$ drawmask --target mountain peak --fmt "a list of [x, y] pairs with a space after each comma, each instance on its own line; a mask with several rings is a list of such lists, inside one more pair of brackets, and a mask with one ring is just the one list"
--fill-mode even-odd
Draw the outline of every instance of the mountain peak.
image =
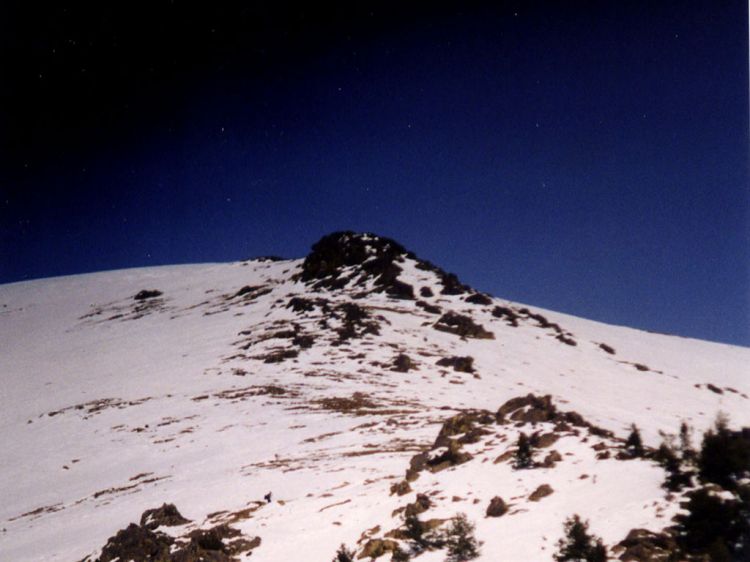
[[363, 287], [370, 281], [374, 282], [372, 291], [385, 292], [391, 297], [405, 299], [414, 299], [414, 287], [398, 278], [403, 271], [403, 265], [407, 260], [412, 261], [417, 269], [434, 272], [442, 285], [441, 294], [457, 295], [476, 291], [461, 283], [455, 274], [448, 273], [430, 262], [419, 258], [399, 243], [389, 238], [370, 233], [359, 233], [351, 231], [339, 231], [325, 236], [313, 245], [311, 251], [304, 260], [299, 279], [315, 288], [340, 289], [351, 285]]

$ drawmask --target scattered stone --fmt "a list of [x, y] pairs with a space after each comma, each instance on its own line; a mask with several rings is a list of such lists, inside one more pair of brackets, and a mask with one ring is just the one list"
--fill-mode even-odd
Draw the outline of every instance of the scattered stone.
[[558, 451], [554, 450], [547, 454], [541, 464], [541, 467], [546, 468], [550, 468], [554, 467], [555, 463], [562, 461], [562, 457]]
[[666, 533], [657, 533], [644, 529], [633, 529], [628, 534], [626, 538], [617, 545], [625, 548], [624, 552], [620, 555], [619, 560], [626, 562], [666, 562], [674, 559], [673, 556], [679, 552], [678, 547], [674, 537]]
[[414, 367], [414, 363], [408, 355], [401, 353], [394, 359], [394, 363], [392, 369], [394, 371], [403, 373], [407, 372]]
[[471, 295], [465, 299], [466, 302], [479, 305], [488, 306], [492, 304], [492, 299], [488, 295], [478, 292]]
[[133, 298], [137, 301], [141, 301], [158, 297], [164, 294], [158, 290], [149, 290], [145, 289], [138, 292]]
[[154, 530], [161, 526], [179, 526], [191, 522], [181, 515], [174, 504], [169, 504], [165, 503], [160, 508], [146, 510], [142, 515], [140, 520], [140, 524], [144, 529]]
[[535, 502], [547, 496], [551, 495], [555, 491], [547, 484], [542, 484], [529, 496], [529, 500]]
[[390, 494], [393, 495], [403, 496], [411, 492], [412, 490], [410, 485], [408, 481], [404, 480], [393, 484], [390, 488]]
[[491, 500], [486, 512], [486, 517], [499, 517], [503, 515], [508, 511], [509, 507], [501, 497], [495, 495]]
[[452, 367], [454, 371], [459, 372], [472, 373], [474, 372], [473, 363], [473, 358], [469, 356], [462, 357], [460, 356], [454, 356], [452, 357], [447, 357], [439, 359], [436, 364], [439, 366]]
[[457, 335], [464, 338], [489, 339], [494, 339], [494, 334], [473, 321], [471, 317], [452, 312], [446, 312], [433, 326], [435, 329]]

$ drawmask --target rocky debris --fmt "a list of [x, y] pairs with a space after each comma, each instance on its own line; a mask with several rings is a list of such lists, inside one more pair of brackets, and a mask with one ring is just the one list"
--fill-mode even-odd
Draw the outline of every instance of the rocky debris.
[[270, 288], [263, 286], [244, 286], [237, 291], [230, 298], [235, 299], [233, 298], [246, 297], [249, 301], [262, 295], [263, 294], [268, 294], [272, 290]]
[[369, 312], [362, 307], [354, 303], [343, 303], [336, 308], [337, 315], [341, 320], [342, 326], [336, 330], [339, 339], [339, 343], [351, 339], [360, 338], [367, 334], [374, 335], [379, 335], [380, 331], [380, 327], [377, 321], [371, 319]]
[[143, 289], [136, 294], [133, 298], [137, 301], [142, 301], [159, 297], [163, 294], [161, 291], [155, 289], [151, 290]]
[[324, 409], [346, 414], [365, 415], [369, 413], [374, 409], [379, 407], [375, 402], [371, 400], [369, 396], [363, 393], [356, 392], [350, 397], [340, 397], [322, 398], [316, 402]]
[[475, 323], [471, 317], [456, 313], [451, 311], [444, 314], [440, 318], [433, 326], [435, 329], [457, 335], [463, 338], [490, 339], [494, 339], [494, 334]]
[[404, 513], [405, 517], [417, 516], [426, 511], [432, 506], [432, 503], [428, 496], [424, 494], [417, 494], [416, 500], [406, 506]]
[[140, 526], [146, 529], [154, 530], [162, 526], [179, 526], [191, 522], [181, 515], [174, 504], [170, 504], [164, 503], [160, 508], [146, 510], [142, 515], [140, 521]]
[[540, 466], [543, 468], [552, 468], [558, 462], [562, 461], [562, 457], [558, 451], [554, 450], [546, 455]]
[[469, 356], [464, 357], [456, 356], [443, 358], [437, 361], [438, 366], [452, 367], [457, 372], [474, 373], [473, 362], [473, 358]]
[[542, 484], [535, 490], [530, 495], [528, 500], [536, 502], [547, 496], [551, 495], [555, 491], [547, 484]]
[[414, 299], [413, 287], [399, 280], [398, 277], [402, 270], [398, 263], [403, 261], [408, 254], [405, 248], [393, 240], [371, 234], [360, 234], [347, 231], [334, 233], [324, 237], [312, 246], [312, 250], [304, 260], [299, 278], [303, 282], [311, 284], [316, 289], [341, 289], [349, 284], [362, 285], [369, 280], [374, 280], [377, 292], [383, 292], [395, 298]]
[[130, 560], [137, 562], [166, 561], [170, 560], [170, 550], [174, 539], [162, 533], [158, 533], [132, 523], [125, 529], [118, 531], [116, 535], [110, 538], [102, 550], [100, 557], [95, 562], [114, 562], [122, 560]]
[[479, 305], [488, 306], [492, 304], [492, 300], [491, 297], [485, 294], [477, 292], [464, 299], [467, 303], [475, 304]]
[[447, 419], [442, 425], [438, 435], [433, 445], [433, 449], [446, 446], [453, 441], [452, 437], [456, 436], [460, 436], [457, 441], [462, 444], [478, 442], [481, 436], [491, 433], [484, 426], [494, 423], [494, 419], [491, 413], [485, 410], [469, 410], [455, 415]]
[[511, 308], [499, 306], [495, 306], [492, 311], [492, 314], [494, 317], [504, 319], [509, 326], [515, 327], [519, 327], [519, 315], [514, 312]]
[[401, 353], [394, 358], [392, 369], [393, 371], [405, 373], [414, 368], [414, 363], [409, 356], [403, 353]]
[[410, 485], [408, 481], [404, 480], [393, 484], [390, 488], [390, 494], [393, 495], [403, 496], [411, 492], [412, 490]]
[[528, 395], [511, 399], [501, 406], [495, 415], [499, 423], [519, 422], [528, 423], [552, 422], [556, 424], [556, 431], [562, 431], [568, 429], [572, 426], [586, 429], [593, 435], [614, 438], [613, 432], [598, 427], [588, 422], [577, 412], [561, 412], [554, 406], [550, 394], [540, 397], [532, 394]]
[[255, 359], [262, 359], [264, 363], [280, 363], [288, 359], [294, 359], [299, 355], [299, 351], [295, 349], [282, 349], [284, 348], [274, 350], [267, 354], [253, 357]]
[[399, 545], [396, 541], [388, 539], [381, 539], [375, 538], [368, 541], [363, 548], [361, 553], [356, 557], [359, 559], [367, 558], [374, 559], [379, 558], [387, 553], [396, 551], [399, 547]]
[[430, 304], [421, 300], [416, 301], [416, 305], [421, 308], [427, 312], [431, 314], [441, 314], [442, 310], [439, 306]]
[[630, 562], [667, 562], [674, 560], [674, 556], [678, 551], [678, 546], [674, 537], [665, 532], [657, 533], [644, 529], [633, 529], [628, 534], [626, 538], [616, 545], [624, 549], [618, 560]]
[[616, 354], [616, 352], [614, 348], [605, 343], [599, 343], [599, 348], [603, 350], [605, 352], [612, 355]]
[[159, 508], [147, 510], [142, 514], [140, 526], [132, 523], [108, 540], [96, 562], [118, 562], [122, 561], [143, 562], [233, 562], [238, 560], [237, 556], [250, 551], [260, 545], [261, 541], [258, 536], [250, 540], [243, 538], [241, 532], [225, 524], [209, 529], [199, 529], [191, 531], [187, 536], [175, 538], [157, 530], [159, 526], [175, 526], [190, 522], [180, 515], [176, 507], [171, 504], [164, 504]]
[[499, 517], [503, 515], [509, 511], [509, 507], [503, 499], [498, 496], [496, 496], [491, 499], [490, 503], [487, 508], [486, 513], [486, 517]]

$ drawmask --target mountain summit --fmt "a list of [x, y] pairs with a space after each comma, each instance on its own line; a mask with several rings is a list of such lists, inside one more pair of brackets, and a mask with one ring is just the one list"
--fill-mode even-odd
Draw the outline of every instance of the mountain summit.
[[[499, 299], [475, 290], [388, 238], [340, 231], [320, 239], [303, 260], [258, 259], [232, 263], [157, 267], [63, 277], [0, 286], [0, 371], [3, 377], [0, 417], [5, 450], [0, 466], [0, 559], [18, 561], [221, 561], [240, 560], [328, 562], [353, 558], [429, 562], [464, 559], [526, 561], [585, 559], [660, 560], [745, 555], [748, 533], [740, 514], [746, 513], [748, 436], [738, 429], [750, 424], [749, 349], [650, 333], [594, 322]], [[707, 512], [722, 524], [698, 534]]]

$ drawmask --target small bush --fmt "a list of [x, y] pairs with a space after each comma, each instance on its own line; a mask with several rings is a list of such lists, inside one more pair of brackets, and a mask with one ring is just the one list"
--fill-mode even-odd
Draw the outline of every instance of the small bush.
[[644, 449], [639, 429], [635, 424], [631, 424], [631, 432], [626, 441], [625, 447], [629, 454], [634, 457], [642, 457], [644, 454]]
[[533, 467], [533, 452], [531, 442], [529, 438], [525, 433], [520, 433], [517, 443], [517, 449], [515, 454], [514, 465], [515, 469], [525, 469]]
[[742, 431], [734, 432], [729, 429], [726, 417], [720, 414], [717, 418], [714, 429], [707, 431], [704, 435], [701, 450], [698, 456], [698, 467], [701, 478], [706, 482], [713, 482], [729, 490], [735, 489], [737, 480], [750, 473], [750, 435]]
[[588, 533], [588, 523], [582, 521], [576, 513], [564, 523], [565, 535], [558, 543], [558, 552], [553, 555], [556, 562], [606, 562], [607, 558], [607, 552], [600, 538], [593, 536]]
[[345, 544], [341, 544], [332, 562], [354, 562], [355, 552], [347, 548]]
[[465, 514], [460, 513], [453, 517], [444, 535], [444, 539], [448, 552], [447, 562], [463, 562], [477, 558], [479, 555], [479, 544], [474, 535], [475, 526], [469, 522]]

